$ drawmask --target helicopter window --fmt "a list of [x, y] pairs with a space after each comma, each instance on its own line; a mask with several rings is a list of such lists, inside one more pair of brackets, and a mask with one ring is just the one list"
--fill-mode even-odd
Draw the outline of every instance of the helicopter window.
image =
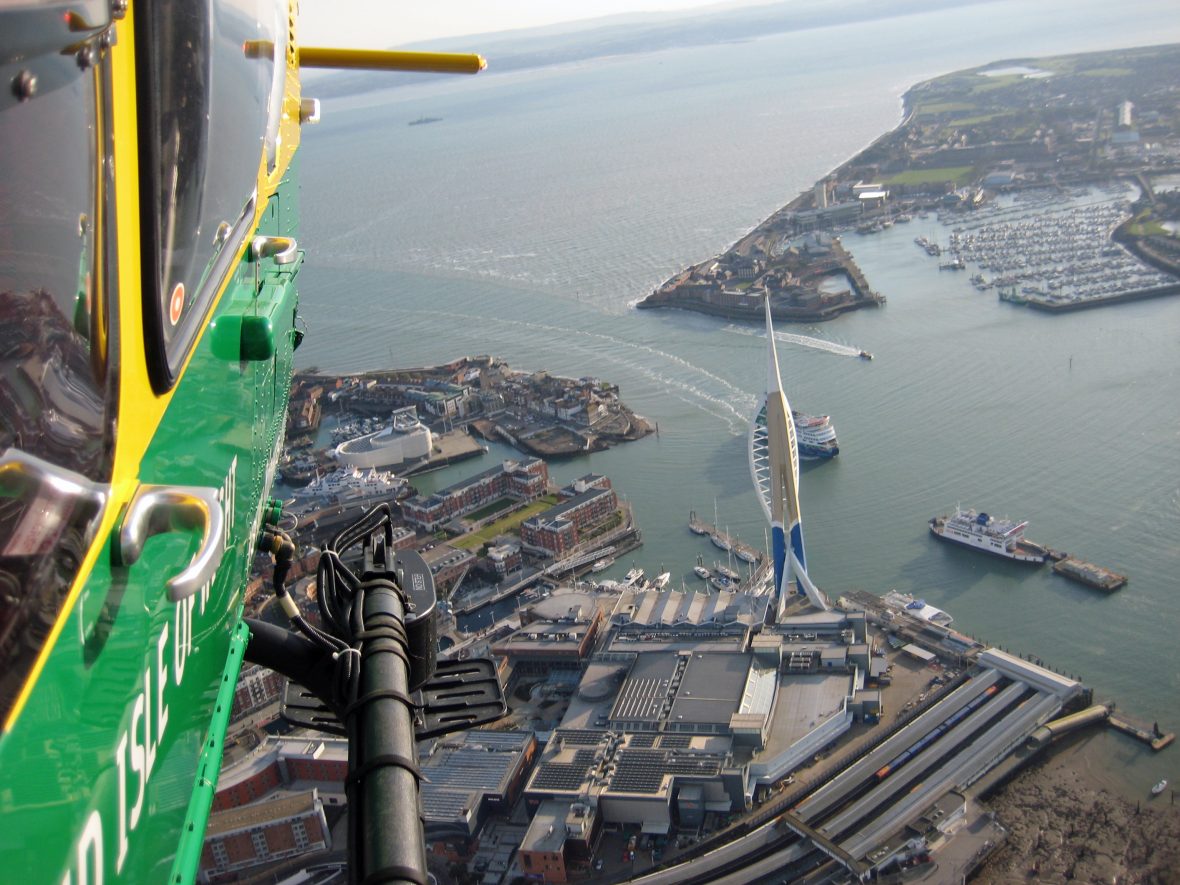
[[145, 252], [145, 305], [149, 328], [147, 345], [156, 389], [163, 391], [173, 384], [191, 346], [202, 329], [210, 307], [232, 269], [239, 246], [253, 231], [256, 186], [262, 162], [273, 86], [283, 84], [274, 69], [281, 66], [286, 17], [276, 15], [276, 4], [262, 0], [220, 0], [211, 4], [175, 3], [146, 4], [137, 28], [140, 74], [148, 83], [147, 196], [144, 225], [152, 245]]
[[[17, 79], [30, 88], [6, 90], [0, 96], [0, 365], [0, 720], [7, 714], [58, 615], [90, 543], [112, 467], [116, 394], [113, 301], [106, 290], [114, 251], [105, 172], [111, 134], [105, 124], [109, 87], [106, 62], [96, 42], [69, 30], [59, 8], [45, 7], [28, 13], [7, 36], [19, 52]], [[89, 52], [83, 65], [76, 52]]]

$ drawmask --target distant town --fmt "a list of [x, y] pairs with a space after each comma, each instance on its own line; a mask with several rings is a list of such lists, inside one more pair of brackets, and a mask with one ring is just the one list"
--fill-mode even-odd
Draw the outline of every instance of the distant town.
[[[737, 319], [757, 320], [762, 300], [769, 298], [775, 320], [815, 322], [885, 301], [867, 282], [839, 238], [845, 233], [867, 235], [930, 216], [951, 229], [943, 243], [920, 234], [914, 241], [938, 258], [940, 270], [976, 270], [971, 280], [980, 290], [995, 289], [1003, 301], [1055, 312], [1179, 293], [1180, 282], [1180, 190], [1155, 192], [1152, 179], [1180, 171], [1180, 48], [1167, 46], [1042, 59], [1005, 61], [936, 78], [913, 87], [906, 94], [903, 123], [778, 211], [722, 254], [683, 270], [661, 285], [637, 306], [677, 308]], [[1116, 202], [1115, 210], [1083, 226], [1066, 211], [1069, 197], [1118, 183], [1138, 189], [1138, 197]]]

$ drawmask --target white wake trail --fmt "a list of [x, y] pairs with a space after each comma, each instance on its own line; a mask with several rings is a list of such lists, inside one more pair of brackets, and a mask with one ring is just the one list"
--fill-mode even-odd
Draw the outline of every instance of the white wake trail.
[[[774, 335], [776, 341], [793, 344], [827, 352], [841, 356], [859, 356], [862, 352], [858, 348], [808, 336], [788, 332], [776, 331]], [[744, 335], [750, 337], [765, 337], [765, 333], [755, 328], [732, 325], [728, 325], [722, 330], [730, 333]]]

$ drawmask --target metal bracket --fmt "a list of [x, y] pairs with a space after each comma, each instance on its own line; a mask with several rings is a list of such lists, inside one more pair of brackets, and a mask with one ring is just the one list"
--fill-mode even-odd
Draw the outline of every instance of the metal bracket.
[[[413, 696], [417, 706], [415, 734], [417, 740], [432, 738], [494, 722], [507, 713], [507, 707], [494, 664], [489, 658], [439, 662], [431, 680]], [[316, 695], [297, 683], [289, 680], [285, 686], [280, 715], [292, 724], [337, 735], [346, 735], [345, 725]]]

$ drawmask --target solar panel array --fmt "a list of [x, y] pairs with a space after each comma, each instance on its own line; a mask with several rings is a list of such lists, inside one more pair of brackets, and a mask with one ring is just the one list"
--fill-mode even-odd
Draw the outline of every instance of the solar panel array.
[[590, 729], [560, 729], [558, 733], [563, 745], [596, 746], [602, 741], [605, 731]]
[[615, 757], [615, 770], [610, 787], [611, 791], [638, 793], [658, 793], [665, 776], [672, 775], [707, 777], [716, 777], [721, 771], [721, 761], [719, 757], [709, 755], [676, 753], [662, 749], [645, 749], [632, 747], [620, 749]]
[[471, 800], [471, 794], [455, 790], [429, 790], [423, 789], [421, 793], [421, 802], [424, 818], [429, 821], [446, 820], [460, 817], [469, 807]]
[[661, 748], [668, 749], [686, 749], [690, 747], [692, 738], [690, 735], [678, 734], [665, 734], [660, 742]]
[[650, 733], [640, 733], [630, 735], [630, 746], [634, 748], [653, 748], [658, 735]]
[[665, 775], [663, 764], [666, 754], [660, 750], [637, 749], [623, 749], [616, 756], [616, 769], [611, 781], [611, 789], [616, 791], [638, 793], [657, 793]]
[[582, 786], [595, 763], [595, 751], [579, 749], [575, 752], [573, 760], [568, 763], [548, 762], [542, 764], [529, 789], [538, 790], [577, 791]]

